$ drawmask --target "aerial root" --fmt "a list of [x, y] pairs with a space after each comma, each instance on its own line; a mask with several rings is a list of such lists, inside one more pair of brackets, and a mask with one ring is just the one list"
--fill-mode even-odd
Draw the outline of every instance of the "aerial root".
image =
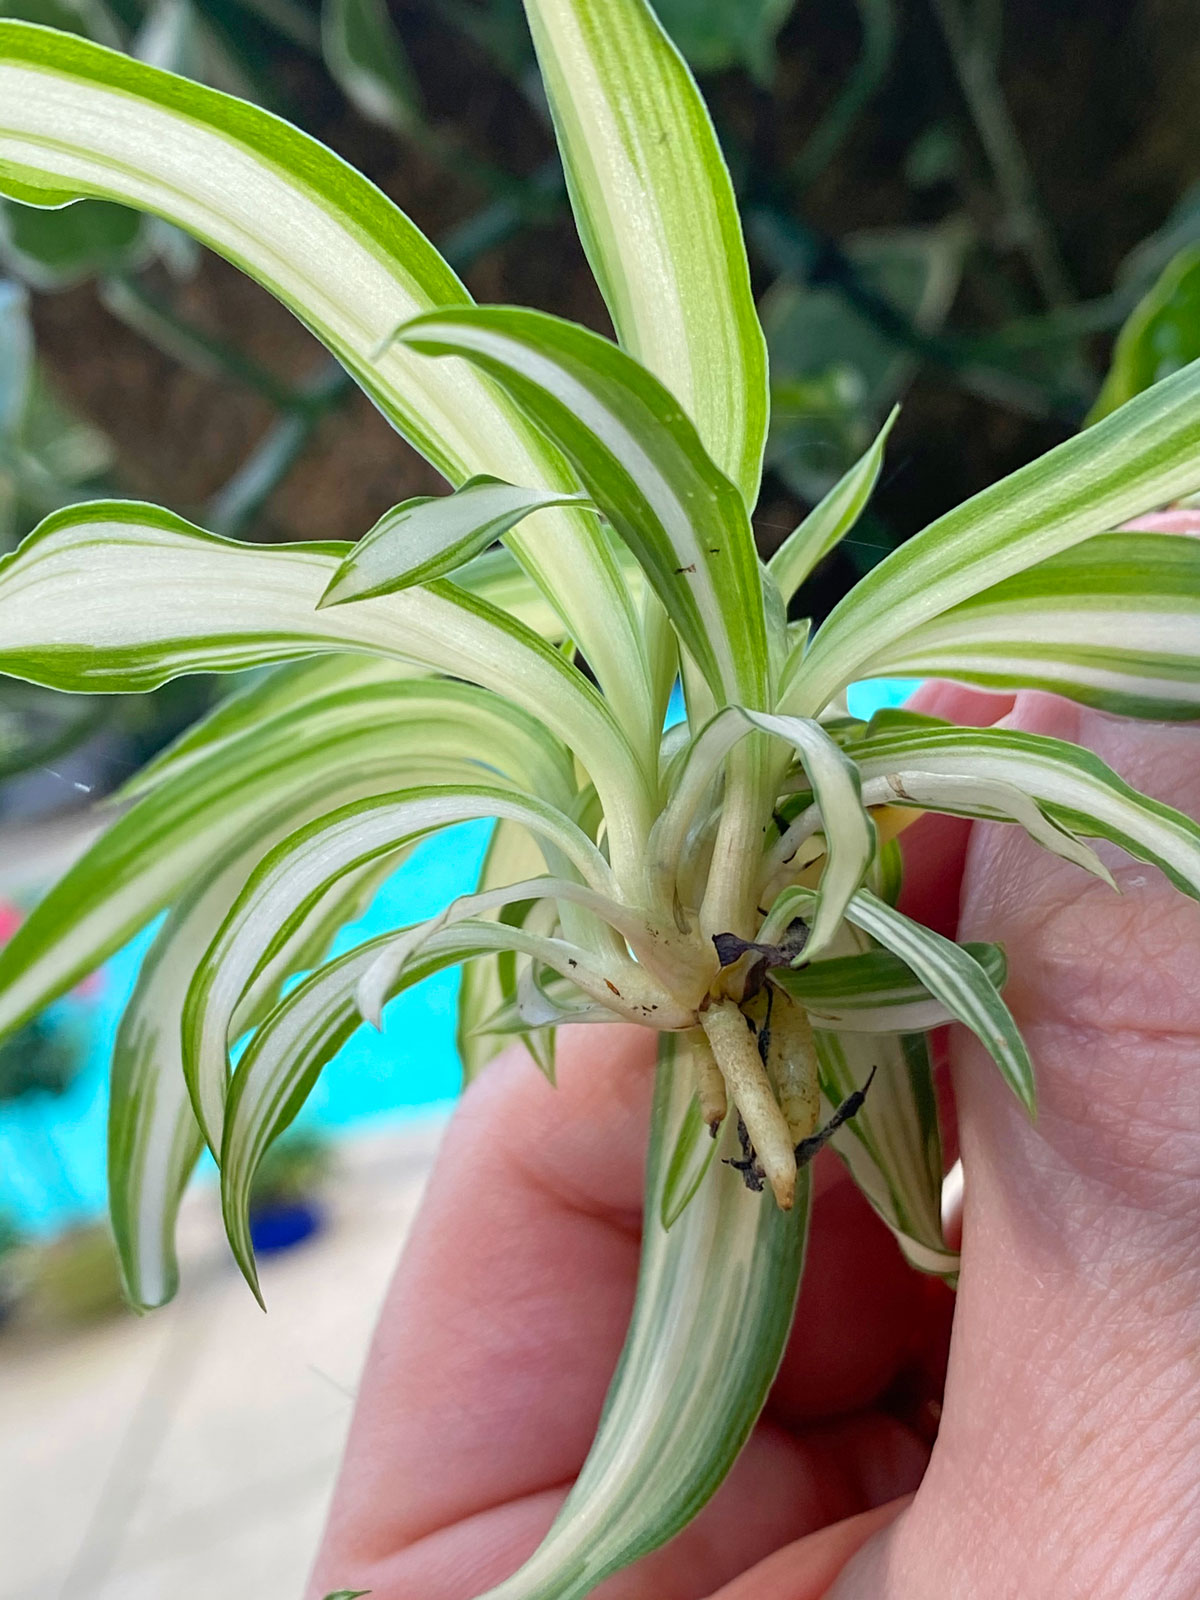
[[728, 1099], [726, 1083], [706, 1037], [700, 1035], [696, 1042], [694, 1057], [697, 1081], [697, 1090], [702, 1117], [714, 1137], [728, 1112]]
[[779, 1100], [794, 1145], [812, 1135], [818, 1124], [820, 1115], [820, 1087], [815, 1043], [808, 1015], [802, 1006], [777, 993], [770, 1011], [771, 1029], [767, 1063], [777, 1085]]
[[760, 1054], [755, 1033], [741, 1009], [730, 1000], [719, 1000], [707, 1007], [700, 1019], [722, 1077], [743, 1121], [762, 1173], [781, 1209], [791, 1210], [795, 1194], [797, 1167], [793, 1139]]

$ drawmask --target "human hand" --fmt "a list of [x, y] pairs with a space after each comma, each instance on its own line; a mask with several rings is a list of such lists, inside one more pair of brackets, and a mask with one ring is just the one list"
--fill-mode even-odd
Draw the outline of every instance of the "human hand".
[[[603, 1586], [603, 1600], [1038, 1600], [1195, 1599], [1200, 1522], [1200, 1254], [1194, 1217], [1200, 1195], [1200, 978], [1200, 910], [1140, 865], [1116, 869], [1122, 897], [1031, 845], [1017, 829], [926, 819], [907, 834], [910, 911], [944, 931], [1005, 943], [1012, 973], [1006, 994], [1039, 1068], [1040, 1118], [1031, 1126], [974, 1041], [954, 1030], [949, 1041], [967, 1180], [963, 1264], [940, 1435], [927, 1461], [921, 1387], [936, 1383], [950, 1297], [912, 1272], [832, 1159], [819, 1162], [809, 1261], [792, 1340], [765, 1415], [722, 1491], [673, 1544]], [[653, 1040], [632, 1030], [588, 1028], [562, 1038], [556, 1093], [516, 1054], [494, 1063], [462, 1100], [381, 1318], [312, 1592], [369, 1587], [375, 1600], [466, 1600], [515, 1569], [543, 1535], [586, 1453], [632, 1306]], [[1194, 814], [1200, 810], [1200, 730], [1115, 721], [1042, 696], [1024, 696], [1011, 715], [1022, 726], [1088, 744], [1135, 785]], [[925, 692], [921, 708], [965, 722], [992, 720], [1005, 702], [939, 686]]]

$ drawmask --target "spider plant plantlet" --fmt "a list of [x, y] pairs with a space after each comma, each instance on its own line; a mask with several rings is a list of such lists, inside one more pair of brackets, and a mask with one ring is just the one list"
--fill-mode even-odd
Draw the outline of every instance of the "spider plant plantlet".
[[[515, 1036], [552, 1079], [557, 1027], [631, 1021], [659, 1034], [639, 1288], [628, 1339], [591, 1453], [545, 1542], [490, 1600], [571, 1600], [678, 1532], [718, 1486], [756, 1421], [786, 1341], [805, 1253], [811, 1153], [828, 1139], [916, 1267], [952, 1278], [957, 1264], [939, 1221], [943, 1167], [926, 1032], [953, 1019], [975, 1032], [1022, 1103], [1034, 1108], [1033, 1066], [1003, 999], [1003, 952], [944, 939], [900, 913], [897, 832], [924, 811], [1007, 822], [1085, 871], [1109, 878], [1090, 840], [1110, 841], [1200, 898], [1200, 827], [1136, 792], [1088, 751], [1043, 736], [888, 712], [865, 724], [845, 713], [844, 689], [865, 676], [936, 674], [1001, 690], [1034, 685], [1133, 717], [1193, 718], [1200, 707], [1200, 542], [1120, 526], [1200, 487], [1200, 369], [1189, 366], [933, 523], [871, 571], [813, 634], [786, 614], [797, 588], [859, 516], [880, 472], [887, 430], [764, 566], [750, 532], [768, 418], [767, 367], [731, 185], [697, 87], [644, 0], [525, 0], [581, 237], [616, 326], [616, 342], [533, 310], [477, 306], [412, 222], [336, 156], [268, 113], [60, 32], [0, 22], [0, 191], [33, 206], [99, 196], [163, 216], [229, 258], [294, 310], [453, 489], [394, 508], [360, 544], [239, 545], [148, 505], [114, 500], [56, 511], [0, 567], [0, 670], [61, 690], [145, 691], [178, 674], [269, 666], [131, 781], [96, 842], [47, 895], [0, 955], [0, 1027], [14, 1030], [166, 910], [115, 1042], [109, 1131], [111, 1211], [130, 1302], [149, 1309], [175, 1290], [174, 1216], [201, 1148], [217, 1157], [229, 1241], [257, 1293], [246, 1211], [253, 1173], [345, 1038], [404, 988], [462, 961], [460, 1045], [468, 1078]], [[326, 959], [331, 938], [421, 837], [470, 817], [495, 824], [477, 890], [434, 917]], [[677, 679], [687, 719], [662, 731]]]

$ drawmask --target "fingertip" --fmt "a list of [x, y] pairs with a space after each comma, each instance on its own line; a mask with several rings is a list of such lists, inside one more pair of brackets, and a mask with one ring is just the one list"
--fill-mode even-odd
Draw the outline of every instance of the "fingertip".
[[912, 1378], [928, 1344], [937, 1345], [943, 1337], [932, 1320], [925, 1279], [908, 1265], [892, 1236], [844, 1171], [838, 1181], [819, 1194], [815, 1203], [806, 1268], [792, 1335], [768, 1404], [769, 1414], [785, 1426], [807, 1428], [816, 1420], [845, 1415], [878, 1403], [893, 1411], [887, 1400], [903, 1374]]
[[906, 709], [954, 722], [964, 726], [979, 727], [991, 726], [1010, 713], [1017, 697], [1008, 693], [985, 690], [945, 680], [928, 680], [906, 701]]
[[911, 1503], [912, 1495], [906, 1495], [824, 1528], [778, 1551], [733, 1582], [710, 1595], [707, 1600], [823, 1600], [851, 1561], [872, 1539], [888, 1530]]
[[528, 1179], [574, 1208], [613, 1220], [639, 1224], [643, 1192], [647, 1128], [652, 1097], [657, 1036], [646, 1029], [624, 1023], [563, 1028], [558, 1035], [555, 1085], [549, 1084], [522, 1045], [513, 1045], [490, 1063], [468, 1089], [455, 1112], [446, 1140], [455, 1162], [471, 1170], [482, 1163]]
[[972, 824], [967, 818], [926, 813], [899, 836], [904, 872], [899, 908], [909, 918], [949, 938], [955, 938], [958, 927], [961, 889]]
[[[951, 939], [957, 936], [961, 885], [972, 825], [970, 819], [927, 813], [899, 836], [905, 875], [899, 908], [912, 919]], [[1016, 697], [988, 692], [945, 681], [931, 681], [923, 684], [909, 700], [907, 708], [969, 727], [991, 726], [1012, 712]]]

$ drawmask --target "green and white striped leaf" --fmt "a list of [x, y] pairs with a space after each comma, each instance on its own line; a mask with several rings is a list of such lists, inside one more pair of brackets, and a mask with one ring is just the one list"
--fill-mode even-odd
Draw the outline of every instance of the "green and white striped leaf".
[[[395, 659], [349, 653], [307, 657], [255, 675], [252, 681], [232, 693], [137, 772], [119, 793], [125, 798], [135, 797], [173, 771], [200, 758], [211, 749], [300, 705], [331, 692], [425, 675], [429, 669]], [[455, 573], [455, 585], [482, 598], [551, 642], [560, 642], [564, 635], [563, 622], [508, 550], [500, 548], [474, 559]], [[631, 557], [626, 555], [626, 580], [636, 590], [641, 575]]]
[[182, 1009], [195, 968], [227, 914], [251, 863], [235, 848], [174, 908], [142, 963], [136, 987], [122, 1015], [114, 1047], [108, 1117], [108, 1185], [110, 1213], [127, 1298], [136, 1310], [150, 1310], [174, 1297], [178, 1276], [174, 1233], [179, 1206], [189, 1176], [204, 1145], [188, 1093], [181, 1052]]
[[[561, 610], [534, 581], [509, 548], [497, 548], [477, 557], [455, 573], [456, 584], [516, 618], [544, 638], [559, 643], [573, 634], [563, 621]], [[643, 576], [634, 559], [617, 541], [610, 538], [608, 543], [624, 587], [629, 593], [636, 608], [645, 588]], [[555, 514], [549, 509], [545, 514], [537, 514], [542, 524]], [[607, 678], [600, 680], [611, 695]], [[510, 542], [515, 544], [517, 535], [513, 532]]]
[[[458, 1001], [456, 1042], [466, 1084], [505, 1046], [505, 1036], [482, 1029], [500, 1008], [515, 997], [516, 983], [515, 956], [509, 951], [471, 961], [462, 970]], [[537, 874], [545, 860], [533, 835], [519, 825], [502, 820], [494, 824], [476, 887], [479, 893]], [[493, 913], [496, 919], [518, 924], [522, 919], [519, 907], [504, 907]]]
[[[122, 797], [134, 797], [174, 770], [199, 758], [213, 747], [327, 692], [424, 675], [427, 669], [391, 658], [349, 654], [333, 654], [307, 658], [273, 668], [224, 700], [142, 768], [120, 791]], [[553, 643], [563, 640], [563, 621], [506, 549], [497, 549], [475, 559], [455, 573], [455, 584], [485, 600]], [[640, 576], [632, 557], [627, 556], [625, 577], [635, 590]]]
[[101, 502], [54, 513], [0, 564], [0, 670], [54, 687], [93, 690], [147, 689], [185, 671], [224, 670], [326, 650], [365, 650], [390, 655], [489, 686], [502, 682], [507, 698], [530, 710], [574, 749], [603, 795], [615, 861], [638, 861], [648, 826], [648, 779], [609, 707], [579, 671], [552, 646], [489, 603], [446, 581], [346, 607], [315, 609], [347, 546], [339, 545], [251, 546], [210, 535], [163, 510], [130, 502]]
[[749, 509], [757, 499], [768, 416], [766, 350], [755, 308], [733, 190], [706, 107], [686, 65], [644, 0], [526, 0], [526, 8], [550, 105], [579, 232], [623, 347], [665, 384], [694, 422], [710, 457], [739, 488]]
[[[232, 1075], [225, 1111], [220, 1156], [224, 1216], [232, 1248], [254, 1291], [258, 1294], [247, 1215], [252, 1178], [267, 1148], [298, 1114], [323, 1068], [363, 1022], [356, 995], [364, 976], [394, 947], [409, 942], [411, 928], [377, 937], [332, 960], [304, 979], [279, 1002], [248, 1043]], [[392, 971], [388, 1000], [445, 967], [514, 949], [547, 965], [564, 976], [604, 993], [603, 973], [590, 965], [588, 953], [568, 943], [495, 922], [476, 920], [437, 930], [402, 969]]]
[[767, 563], [767, 571], [786, 604], [816, 567], [856, 525], [876, 486], [882, 466], [887, 439], [899, 413], [899, 406], [893, 408], [871, 446], [791, 533]]
[[[620, 1013], [594, 1002], [582, 1001], [574, 984], [561, 979], [557, 973], [544, 967], [539, 960], [527, 957], [518, 978], [515, 1008], [523, 1029], [536, 1041], [537, 1048], [530, 1052], [552, 1085], [555, 1081], [555, 1045], [557, 1029], [563, 1025], [577, 1023], [610, 1023], [624, 1019]], [[525, 931], [537, 931], [527, 922]]]
[[[554, 1083], [555, 1033], [561, 1024], [624, 1021], [624, 1014], [594, 1000], [582, 1001], [577, 984], [560, 976], [511, 943], [492, 957], [474, 960], [464, 968], [460, 982], [459, 1021], [460, 1056], [466, 1081], [513, 1037], [519, 1038], [550, 1082]], [[553, 901], [511, 902], [496, 911], [497, 919], [530, 934], [553, 935], [560, 924]], [[599, 967], [610, 978], [628, 970], [623, 961], [604, 960]], [[524, 832], [502, 822], [496, 824], [493, 843], [507, 827], [511, 832]], [[360, 986], [359, 1005], [363, 1011], [363, 994]]]
[[1014, 785], [992, 778], [971, 778], [908, 772], [873, 781], [868, 800], [878, 793], [885, 803], [987, 820], [999, 820], [1017, 823], [1041, 847], [1116, 888], [1112, 875], [1095, 851], [1068, 829], [1050, 819], [1042, 808]]
[[712, 1164], [717, 1149], [713, 1130], [704, 1122], [698, 1097], [694, 1094], [668, 1165], [668, 1174], [663, 1190], [660, 1214], [662, 1227], [669, 1229], [675, 1224], [693, 1198]]
[[831, 1143], [864, 1194], [895, 1235], [910, 1264], [922, 1271], [953, 1278], [958, 1271], [958, 1256], [945, 1242], [941, 1220], [942, 1150], [931, 1061], [923, 1033], [863, 1037], [852, 1033], [835, 1034], [817, 1029], [814, 1034], [825, 1115], [829, 1114], [876, 1071], [864, 1103], [857, 1115], [834, 1134]]
[[815, 914], [804, 951], [809, 961], [828, 945], [841, 924], [853, 895], [862, 883], [876, 852], [876, 827], [863, 807], [859, 776], [855, 765], [815, 720], [744, 713], [755, 727], [791, 745], [799, 756], [811, 785], [827, 846], [827, 858], [821, 876]]
[[1200, 362], [1196, 362], [1158, 384], [1106, 418], [944, 515], [870, 571], [825, 621], [792, 681], [781, 688], [784, 710], [814, 715], [892, 640], [904, 636], [976, 594], [1125, 521], [1200, 487]]
[[[326, 1065], [363, 1023], [354, 998], [358, 980], [393, 935], [383, 935], [338, 957], [311, 974], [284, 997], [252, 1036], [231, 1079], [220, 1148], [222, 1206], [227, 1234], [237, 1262], [261, 1303], [248, 1217], [250, 1187], [266, 1149], [293, 1122]], [[460, 937], [443, 950], [432, 941], [399, 979], [397, 992], [458, 961], [469, 959], [471, 952]], [[477, 954], [493, 947], [481, 942]]]
[[[560, 457], [505, 397], [464, 363], [425, 364], [388, 337], [398, 322], [430, 308], [469, 303], [467, 292], [430, 243], [379, 190], [319, 143], [263, 110], [88, 42], [27, 24], [0, 21], [0, 193], [35, 206], [59, 206], [86, 195], [112, 200], [165, 217], [231, 261], [287, 305], [338, 357], [387, 417], [454, 485], [482, 472], [537, 487], [576, 489]], [[639, 619], [610, 548], [591, 519], [571, 510], [549, 510], [512, 535], [512, 548], [559, 610], [638, 748], [652, 749], [659, 733], [640, 663]]]
[[403, 590], [452, 574], [531, 514], [547, 507], [586, 503], [585, 495], [520, 488], [491, 477], [476, 477], [448, 496], [413, 498], [393, 508], [349, 551], [321, 598], [321, 608]]
[[0, 566], [0, 669], [60, 689], [127, 692], [151, 689], [185, 672], [228, 670], [330, 650], [366, 650], [490, 684], [500, 671], [514, 699], [535, 661], [562, 684], [579, 677], [552, 647], [500, 611], [449, 583], [343, 610], [316, 611], [321, 595], [350, 547], [343, 544], [250, 545], [212, 535], [165, 510], [136, 502], [106, 501], [65, 508], [45, 519]]
[[[787, 992], [802, 1003], [816, 1028], [869, 1034], [918, 1032], [937, 1027], [954, 1019], [904, 962], [886, 950], [868, 950], [861, 953], [820, 960], [803, 969], [785, 970], [781, 975]], [[1000, 946], [986, 943], [966, 943], [963, 947], [997, 989], [1002, 989], [1008, 968]]]
[[[694, 1092], [679, 1124], [675, 1140], [667, 1159], [663, 1178], [659, 1214], [662, 1227], [667, 1230], [674, 1226], [696, 1194], [715, 1157], [719, 1130], [705, 1121], [699, 1094]], [[705, 1058], [703, 1065], [715, 1066], [707, 1039], [700, 1030], [691, 1030], [679, 1037], [675, 1047], [676, 1060], [675, 1069], [686, 1080], [696, 1085], [703, 1067], [695, 1055]]]
[[532, 718], [496, 697], [466, 684], [412, 679], [329, 694], [257, 728], [247, 727], [239, 738], [164, 780], [116, 820], [56, 884], [0, 952], [0, 1031], [10, 1032], [76, 983], [163, 909], [233, 843], [260, 840], [262, 850], [309, 819], [346, 802], [414, 781], [478, 780], [483, 759], [518, 783], [567, 804], [572, 790], [571, 771], [561, 751]]
[[879, 849], [869, 885], [880, 897], [893, 906], [898, 904], [904, 882], [904, 860], [898, 838], [890, 837]]
[[495, 378], [570, 460], [588, 494], [636, 556], [676, 630], [715, 694], [759, 708], [766, 703], [768, 660], [760, 569], [746, 508], [739, 491], [712, 462], [679, 404], [650, 373], [610, 342], [581, 327], [541, 313], [519, 309], [474, 307], [432, 313], [408, 323], [399, 333], [400, 343], [430, 356], [462, 356]]
[[[412, 847], [401, 847], [397, 852], [370, 863], [332, 884], [317, 900], [244, 991], [231, 1021], [230, 1035], [234, 1040], [258, 1026], [276, 1005], [289, 979], [295, 974], [317, 968], [325, 958], [338, 932], [364, 915], [382, 886], [408, 858]], [[241, 889], [250, 868], [246, 868], [236, 888]], [[235, 895], [230, 896], [225, 909], [229, 909]]]
[[[746, 1189], [736, 1171], [716, 1162], [669, 1232], [661, 1225], [662, 1199], [669, 1162], [693, 1099], [694, 1082], [681, 1057], [675, 1035], [661, 1036], [646, 1193], [642, 1257], [633, 1320], [591, 1452], [542, 1545], [515, 1575], [493, 1588], [480, 1600], [583, 1600], [606, 1576], [665, 1543], [699, 1511], [723, 1481], [758, 1417], [787, 1341], [803, 1261], [809, 1209], [808, 1172], [801, 1172], [794, 1210], [785, 1214]], [[732, 1119], [727, 1119], [718, 1154], [736, 1153]]]
[[314, 820], [279, 843], [259, 862], [196, 971], [185, 1009], [183, 1037], [184, 1067], [197, 1117], [211, 1147], [218, 1151], [226, 1086], [231, 1023], [244, 992], [333, 883], [420, 836], [457, 822], [483, 817], [502, 817], [521, 823], [560, 851], [584, 879], [602, 892], [612, 887], [608, 866], [593, 844], [556, 808], [531, 796], [489, 786], [416, 787], [362, 799]]
[[[574, 940], [602, 965], [611, 964], [611, 976], [638, 974], [626, 960], [626, 944], [640, 960], [641, 969], [655, 976], [656, 949], [643, 916], [586, 884], [546, 874], [456, 899], [435, 917], [413, 927], [406, 939], [398, 939], [390, 952], [382, 957], [364, 978], [359, 989], [359, 1008], [366, 1020], [377, 1025], [395, 973], [401, 971], [435, 932], [509, 906], [533, 906], [551, 914], [553, 928], [559, 925], [562, 912], [570, 908], [582, 909], [587, 918], [578, 920], [582, 937]], [[644, 1019], [650, 1026], [674, 1026], [680, 1007], [672, 1006], [669, 1018], [648, 1014]], [[536, 1008], [539, 1000], [555, 1014], [559, 1008], [536, 988], [529, 998]], [[633, 997], [622, 988], [623, 1013]], [[546, 854], [552, 858], [558, 851], [549, 839]], [[550, 1015], [542, 1021], [562, 1020]]]
[[698, 809], [718, 776], [728, 754], [750, 731], [750, 725], [737, 707], [726, 707], [713, 716], [689, 739], [666, 776], [666, 802], [652, 829], [647, 853], [651, 886], [655, 897], [669, 904], [674, 891], [679, 867]]
[[[950, 1015], [974, 1032], [996, 1063], [1007, 1082], [1028, 1110], [1033, 1112], [1035, 1100], [1032, 1063], [1016, 1025], [986, 969], [965, 948], [917, 924], [869, 892], [861, 889], [847, 906], [846, 919], [905, 962], [928, 991], [946, 1008]], [[784, 917], [787, 904], [799, 906], [812, 901], [812, 891], [797, 889], [785, 891], [772, 911], [772, 919]], [[772, 979], [790, 993], [790, 976], [787, 969], [774, 969]]]
[[[974, 1032], [996, 1062], [1007, 1082], [1028, 1110], [1034, 1110], [1033, 1068], [1018, 1029], [985, 967], [964, 948], [919, 925], [864, 889], [855, 894], [846, 910], [846, 920], [904, 961], [927, 991], [956, 1019]], [[814, 891], [799, 886], [786, 889], [777, 897], [764, 927], [766, 936], [815, 904]], [[796, 976], [788, 968], [772, 969], [772, 980], [790, 994]]]
[[1163, 719], [1200, 717], [1200, 539], [1145, 532], [1100, 535], [983, 591], [891, 643], [862, 669], [865, 676], [896, 674], [943, 677], [998, 688], [1042, 688], [1115, 713]]
[[174, 1231], [180, 1202], [204, 1143], [194, 1117], [183, 1074], [179, 1043], [181, 1008], [195, 965], [228, 907], [229, 888], [220, 877], [181, 903], [167, 920], [141, 965], [137, 983], [123, 1013], [114, 1044], [108, 1115], [108, 1194], [110, 1218], [126, 1296], [133, 1309], [146, 1312], [171, 1300], [179, 1283]]
[[917, 924], [864, 889], [855, 896], [847, 912], [850, 921], [904, 960], [953, 1017], [976, 1034], [1023, 1105], [1032, 1113], [1035, 1106], [1034, 1069], [1018, 1028], [986, 970], [965, 948]]
[[512, 1000], [503, 1002], [480, 1026], [480, 1033], [510, 1036], [553, 1028], [569, 1023], [592, 1024], [613, 1022], [623, 1020], [619, 1013], [606, 1006], [580, 1001], [574, 984], [539, 969], [532, 978], [528, 966], [518, 981], [516, 994]]
[[1053, 823], [1073, 833], [1110, 840], [1139, 860], [1153, 863], [1183, 892], [1200, 900], [1200, 825], [1182, 813], [1135, 791], [1092, 752], [1059, 739], [1002, 728], [959, 728], [944, 724], [911, 720], [890, 728], [885, 720], [880, 732], [855, 747], [853, 754], [865, 786], [911, 769], [924, 775], [1009, 783], [1033, 799]]
[[[1115, 888], [1111, 873], [1093, 849], [1046, 814], [1045, 809], [1014, 783], [991, 776], [973, 776], [906, 769], [870, 779], [862, 788], [864, 806], [897, 806], [985, 820], [997, 820], [1018, 824], [1045, 850], [1071, 862]], [[823, 826], [820, 808], [813, 804], [795, 820], [768, 855], [765, 877], [769, 883], [801, 846]], [[881, 897], [894, 903], [897, 896], [885, 894]]]
[[121, 800], [135, 799], [160, 783], [216, 753], [252, 730], [263, 730], [278, 717], [290, 717], [296, 709], [331, 694], [424, 676], [424, 669], [387, 658], [353, 653], [316, 655], [262, 670], [250, 670], [243, 679], [228, 679], [229, 692], [206, 713], [145, 764], [117, 792]]

